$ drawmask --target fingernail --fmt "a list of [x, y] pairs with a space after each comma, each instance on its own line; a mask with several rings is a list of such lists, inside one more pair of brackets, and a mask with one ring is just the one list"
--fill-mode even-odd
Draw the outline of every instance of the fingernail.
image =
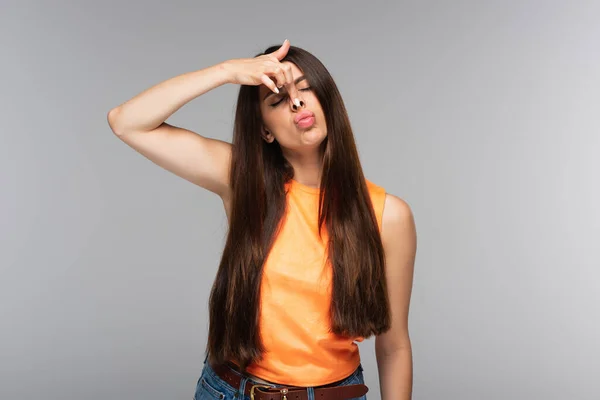
[[279, 94], [279, 90], [276, 86], [274, 92], [275, 90], [275, 93]]
[[293, 101], [296, 106], [299, 107], [301, 106], [300, 102], [298, 98], [295, 98], [294, 101]]

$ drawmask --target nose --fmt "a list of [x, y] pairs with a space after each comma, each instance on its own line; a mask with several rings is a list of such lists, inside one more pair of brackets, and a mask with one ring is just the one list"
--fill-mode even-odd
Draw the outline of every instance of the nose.
[[294, 102], [290, 100], [290, 103], [293, 111], [297, 111], [301, 108], [304, 108], [305, 106], [305, 104], [303, 100], [299, 99], [299, 101], [300, 107], [297, 106]]

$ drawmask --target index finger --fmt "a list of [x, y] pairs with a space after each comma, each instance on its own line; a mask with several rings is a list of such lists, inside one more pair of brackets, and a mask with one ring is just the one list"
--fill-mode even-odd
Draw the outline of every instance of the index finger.
[[284, 85], [286, 89], [287, 94], [295, 105], [298, 107], [300, 107], [298, 96], [299, 91], [298, 91], [295, 83], [293, 79], [293, 74], [291, 69], [289, 65], [285, 65], [283, 68], [287, 83]]
[[285, 85], [287, 91], [287, 95], [289, 96], [292, 101], [292, 103], [296, 105], [298, 107], [300, 107], [299, 97], [298, 96], [299, 92], [294, 82]]

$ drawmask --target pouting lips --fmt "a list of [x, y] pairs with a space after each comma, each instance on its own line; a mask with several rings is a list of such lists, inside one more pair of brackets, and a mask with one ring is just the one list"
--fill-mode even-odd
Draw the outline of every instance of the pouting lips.
[[307, 123], [311, 118], [314, 119], [314, 113], [310, 111], [306, 110], [297, 114], [294, 119], [294, 121], [297, 125], [301, 120], [307, 119], [306, 120]]
[[310, 117], [308, 117], [300, 119], [296, 125], [300, 128], [304, 129], [309, 128], [314, 125], [315, 119], [316, 118], [308, 116]]

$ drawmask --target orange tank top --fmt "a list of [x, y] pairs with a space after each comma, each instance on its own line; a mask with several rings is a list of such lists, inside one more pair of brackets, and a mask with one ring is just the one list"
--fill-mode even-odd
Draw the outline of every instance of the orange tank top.
[[[265, 262], [261, 290], [261, 310], [259, 324], [260, 333], [266, 350], [261, 361], [249, 364], [248, 373], [271, 382], [300, 386], [318, 386], [338, 381], [353, 373], [361, 361], [357, 342], [363, 341], [364, 337], [343, 337], [330, 332], [329, 316], [330, 312], [332, 269], [330, 262], [326, 262], [326, 251], [327, 235], [325, 231], [321, 241], [318, 236], [318, 204], [319, 188], [313, 188], [292, 180], [287, 183], [287, 210], [283, 217], [281, 229]], [[385, 189], [366, 180], [380, 232], [385, 198]]]

